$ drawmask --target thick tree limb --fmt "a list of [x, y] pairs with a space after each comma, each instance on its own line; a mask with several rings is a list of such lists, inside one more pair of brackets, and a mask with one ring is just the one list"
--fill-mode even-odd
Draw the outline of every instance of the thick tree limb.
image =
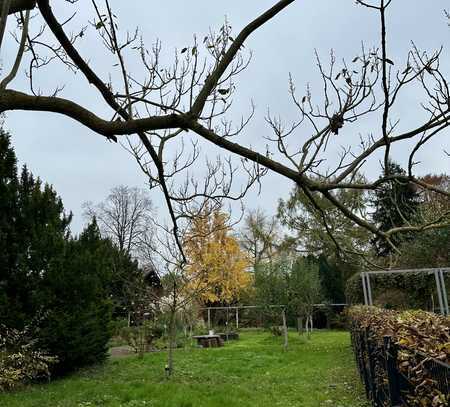
[[[22, 11], [31, 10], [35, 8], [36, 6], [36, 0], [11, 0], [11, 2], [9, 10], [9, 14], [13, 14]], [[8, 0], [0, 0], [0, 6], [5, 2]]]
[[19, 110], [50, 112], [58, 113], [72, 118], [99, 134], [108, 137], [119, 135], [130, 135], [141, 131], [172, 128], [177, 128], [181, 126], [183, 122], [178, 115], [155, 116], [146, 118], [127, 121], [110, 121], [102, 119], [87, 109], [79, 105], [72, 101], [58, 97], [38, 96], [33, 96], [20, 92], [12, 90], [4, 90], [0, 95], [0, 112]]
[[[38, 0], [38, 5], [42, 15], [49, 27], [64, 49], [67, 54], [83, 73], [89, 82], [93, 84], [100, 92], [107, 103], [123, 118], [128, 121], [132, 119], [127, 111], [120, 106], [116, 101], [113, 94], [104, 83], [87, 64], [75, 48], [65, 33], [62, 27], [57, 20], [52, 11], [48, 0]], [[163, 164], [159, 159], [158, 155], [155, 149], [148, 139], [144, 129], [135, 129], [137, 134], [149, 153], [157, 168], [159, 180], [173, 225], [173, 231], [176, 242], [182, 255], [183, 261], [186, 261], [181, 242], [178, 235], [178, 226], [167, 186], [165, 182], [164, 168]], [[174, 126], [168, 124], [165, 128], [180, 127], [175, 124]], [[171, 115], [174, 120], [175, 115]]]
[[231, 141], [223, 137], [221, 137], [212, 131], [203, 126], [193, 119], [188, 119], [185, 124], [185, 126], [205, 139], [221, 148], [245, 158], [263, 166], [273, 171], [290, 179], [299, 184], [310, 185], [308, 178], [296, 171], [253, 150]]
[[0, 50], [2, 43], [3, 39], [7, 21], [8, 16], [11, 5], [11, 0], [0, 0], [1, 1], [0, 6]]

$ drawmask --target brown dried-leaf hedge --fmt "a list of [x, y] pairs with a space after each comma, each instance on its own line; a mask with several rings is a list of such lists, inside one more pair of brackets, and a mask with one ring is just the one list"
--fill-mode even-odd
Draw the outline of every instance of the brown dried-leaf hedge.
[[450, 365], [450, 318], [424, 311], [418, 310], [405, 311], [401, 312], [366, 306], [354, 306], [349, 309], [348, 313], [353, 330], [367, 331], [374, 342], [381, 348], [384, 336], [390, 336], [393, 343], [398, 346], [397, 368], [408, 378], [413, 388], [412, 392], [407, 397], [409, 405], [425, 407], [427, 406], [442, 407], [450, 405], [450, 393], [445, 394], [438, 390], [429, 370], [425, 368], [427, 362], [434, 359]]

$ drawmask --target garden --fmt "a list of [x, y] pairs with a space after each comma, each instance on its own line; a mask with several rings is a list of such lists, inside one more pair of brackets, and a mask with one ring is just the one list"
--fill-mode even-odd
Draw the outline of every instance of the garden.
[[241, 331], [239, 340], [227, 342], [224, 347], [205, 349], [189, 346], [176, 350], [177, 369], [173, 377], [168, 381], [162, 368], [166, 358], [165, 352], [149, 352], [141, 359], [133, 355], [110, 358], [104, 365], [84, 369], [65, 378], [56, 380], [49, 384], [33, 385], [9, 394], [0, 394], [0, 405], [12, 407], [51, 406], [57, 407], [106, 406], [150, 406], [154, 407], [173, 406], [185, 407], [244, 406], [295, 406], [316, 407], [323, 406], [366, 407], [363, 389], [358, 380], [350, 344], [350, 338], [348, 332], [328, 331], [314, 333], [314, 341], [309, 341], [294, 332], [289, 332], [289, 350], [284, 352], [282, 339], [262, 330]]
[[[123, 2], [108, 0], [0, 0], [0, 407], [166, 406], [439, 407], [450, 406], [450, 142], [450, 86], [448, 48], [440, 42], [449, 37], [450, 13], [444, 0], [418, 1], [411, 8], [396, 0], [314, 1], [285, 0], [210, 2]], [[236, 32], [229, 16], [242, 28]], [[169, 47], [156, 35], [168, 37]]]

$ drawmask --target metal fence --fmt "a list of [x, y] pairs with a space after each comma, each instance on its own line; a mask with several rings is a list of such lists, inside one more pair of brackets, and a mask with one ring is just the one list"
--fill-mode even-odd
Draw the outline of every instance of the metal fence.
[[[382, 342], [371, 339], [369, 330], [361, 331], [357, 326], [352, 326], [351, 333], [352, 344], [358, 369], [365, 388], [367, 397], [375, 407], [386, 407], [415, 406], [412, 401], [415, 391], [420, 383], [415, 383], [415, 378], [408, 377], [399, 367], [402, 362], [400, 354], [404, 348], [392, 342], [390, 336], [385, 336]], [[450, 365], [429, 357], [417, 351], [414, 356], [414, 365], [417, 369], [421, 369], [427, 379], [426, 385], [438, 391], [444, 395], [450, 395]], [[436, 404], [440, 406], [446, 404]]]

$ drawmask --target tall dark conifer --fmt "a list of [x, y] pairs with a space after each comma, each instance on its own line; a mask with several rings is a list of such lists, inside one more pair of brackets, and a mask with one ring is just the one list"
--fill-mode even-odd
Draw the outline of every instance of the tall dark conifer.
[[319, 274], [323, 296], [326, 301], [330, 301], [332, 303], [345, 303], [344, 284], [344, 279], [341, 271], [333, 261], [329, 259], [324, 255], [320, 255], [318, 259], [319, 269]]
[[[16, 231], [14, 225], [18, 216], [17, 197], [18, 188], [17, 169], [17, 158], [10, 144], [10, 136], [0, 129], [0, 311], [7, 309], [10, 304], [10, 294], [14, 287], [9, 278], [10, 274], [15, 271], [17, 265], [18, 249], [18, 245]], [[9, 320], [5, 314], [1, 320]]]
[[41, 330], [39, 339], [42, 347], [49, 350], [59, 358], [60, 362], [56, 367], [57, 373], [63, 373], [86, 365], [104, 360], [107, 355], [107, 344], [111, 335], [110, 329], [112, 302], [109, 293], [109, 285], [113, 271], [111, 255], [112, 247], [108, 241], [101, 238], [97, 225], [95, 221], [88, 225], [78, 238], [68, 240], [65, 245], [65, 249], [61, 257], [54, 259], [42, 281], [41, 290], [41, 304], [45, 303], [48, 314]]
[[[386, 231], [392, 228], [399, 227], [414, 223], [414, 219], [418, 216], [418, 211], [420, 203], [420, 197], [418, 192], [414, 185], [407, 181], [393, 180], [384, 182], [376, 190], [372, 200], [372, 204], [374, 208], [373, 221], [382, 231]], [[390, 255], [394, 249], [386, 240], [376, 235], [371, 241], [377, 255], [384, 257]], [[402, 175], [406, 176], [406, 172], [396, 162], [389, 162], [389, 167], [387, 173], [391, 175]], [[398, 245], [403, 241], [411, 239], [413, 235], [410, 233], [403, 233], [392, 236], [391, 240], [394, 245]]]
[[32, 175], [25, 165], [18, 177], [17, 170], [17, 160], [8, 135], [0, 130], [0, 323], [9, 327], [21, 329], [39, 315], [43, 315], [36, 338], [41, 347], [60, 359], [56, 368], [60, 373], [103, 360], [107, 355], [107, 344], [110, 337], [110, 324], [112, 311], [122, 309], [128, 305], [126, 284], [140, 275], [138, 265], [127, 255], [121, 252], [110, 240], [102, 238], [95, 218], [78, 237], [71, 237], [69, 226], [72, 215], [65, 212], [62, 201], [53, 188]]

